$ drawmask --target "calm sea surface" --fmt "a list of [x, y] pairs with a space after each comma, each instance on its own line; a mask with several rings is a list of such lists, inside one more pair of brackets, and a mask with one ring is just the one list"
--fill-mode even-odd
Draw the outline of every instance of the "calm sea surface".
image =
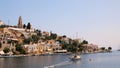
[[78, 61], [70, 61], [69, 57], [72, 55], [67, 55], [63, 54], [59, 55], [39, 56], [24, 57], [10, 58], [0, 58], [0, 68], [49, 68], [49, 66], [56, 66], [53, 68], [120, 68], [120, 51], [118, 52], [119, 51], [115, 51], [111, 53], [103, 53], [87, 54], [83, 54], [81, 55], [82, 59]]

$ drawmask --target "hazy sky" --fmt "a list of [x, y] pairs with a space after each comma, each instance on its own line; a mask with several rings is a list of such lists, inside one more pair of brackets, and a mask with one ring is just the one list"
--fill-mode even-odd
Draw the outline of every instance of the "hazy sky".
[[118, 49], [116, 48], [120, 47], [120, 0], [0, 0], [0, 19], [4, 21], [7, 25], [8, 23], [8, 19], [10, 25], [16, 25], [18, 22], [18, 17], [22, 15], [23, 23], [27, 24], [30, 21], [34, 28], [38, 28], [42, 30], [51, 31], [56, 33], [59, 35], [66, 35], [72, 38], [76, 38], [76, 33], [77, 33], [79, 38], [85, 39], [89, 41], [89, 43], [99, 44], [97, 45], [102, 46], [108, 47], [109, 46], [113, 47], [113, 49]]

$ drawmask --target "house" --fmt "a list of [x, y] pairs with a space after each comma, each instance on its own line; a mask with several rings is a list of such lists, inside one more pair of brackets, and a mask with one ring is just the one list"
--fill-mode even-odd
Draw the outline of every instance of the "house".
[[92, 44], [84, 44], [83, 46], [84, 48], [83, 53], [89, 53], [98, 52], [98, 45]]
[[38, 43], [37, 47], [38, 51], [38, 53], [42, 54], [43, 53], [47, 52], [49, 48], [50, 47], [43, 43]]
[[50, 32], [44, 31], [42, 33], [43, 36], [50, 36]]
[[52, 40], [48, 40], [47, 45], [48, 45], [51, 50], [52, 48], [52, 52], [53, 51], [60, 49], [61, 49], [60, 43], [58, 41]]
[[0, 51], [0, 55], [5, 54], [3, 51]]
[[33, 54], [37, 52], [38, 51], [37, 46], [37, 44], [32, 44], [30, 45], [24, 45], [28, 53], [33, 53]]
[[29, 54], [40, 54], [44, 53], [48, 51], [51, 51], [48, 45], [44, 43], [36, 43], [38, 44], [25, 45], [24, 45], [26, 49]]

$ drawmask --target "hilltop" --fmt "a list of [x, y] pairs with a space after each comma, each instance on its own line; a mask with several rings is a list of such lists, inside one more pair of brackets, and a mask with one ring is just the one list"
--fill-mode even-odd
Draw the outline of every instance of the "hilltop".
[[88, 41], [84, 40], [79, 39], [81, 38], [72, 39], [66, 36], [67, 35], [60, 36], [56, 33], [46, 31], [42, 31], [38, 29], [33, 29], [33, 28], [30, 22], [28, 22], [27, 26], [26, 24], [22, 24], [22, 17], [20, 16], [18, 20], [18, 24], [17, 26], [5, 25], [4, 24], [0, 26], [0, 51], [4, 51], [4, 53], [19, 54], [42, 54], [46, 53], [63, 52], [74, 52], [78, 51], [80, 53], [91, 53], [111, 51], [112, 48], [110, 47], [109, 46], [108, 50], [103, 47], [101, 48], [97, 47], [99, 46], [94, 44], [89, 44]]

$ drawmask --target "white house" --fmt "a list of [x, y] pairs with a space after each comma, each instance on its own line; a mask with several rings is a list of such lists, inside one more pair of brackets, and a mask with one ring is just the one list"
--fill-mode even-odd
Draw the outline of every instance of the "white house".
[[24, 45], [26, 49], [27, 47], [27, 52], [29, 53], [33, 53], [38, 51], [37, 46], [37, 44], [33, 44], [31, 45]]

